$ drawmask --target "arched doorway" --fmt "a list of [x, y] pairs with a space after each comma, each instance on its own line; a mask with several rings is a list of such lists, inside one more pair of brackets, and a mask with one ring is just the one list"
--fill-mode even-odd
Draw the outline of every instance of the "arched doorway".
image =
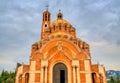
[[97, 77], [96, 73], [92, 73], [92, 79], [93, 83], [97, 83]]
[[62, 63], [57, 63], [53, 68], [53, 83], [68, 83], [68, 74], [67, 67]]
[[29, 81], [29, 73], [26, 73], [25, 76], [25, 83], [28, 83]]

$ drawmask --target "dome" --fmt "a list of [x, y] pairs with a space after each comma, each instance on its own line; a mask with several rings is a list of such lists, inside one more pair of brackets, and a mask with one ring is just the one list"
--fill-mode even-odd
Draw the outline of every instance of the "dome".
[[63, 15], [60, 11], [59, 9], [59, 13], [57, 15], [57, 19], [55, 20], [51, 23], [53, 27], [54, 26], [60, 26], [69, 27], [71, 24], [65, 20], [63, 19]]
[[60, 25], [68, 27], [71, 25], [69, 22], [63, 19], [57, 19], [52, 22], [52, 26], [56, 26]]

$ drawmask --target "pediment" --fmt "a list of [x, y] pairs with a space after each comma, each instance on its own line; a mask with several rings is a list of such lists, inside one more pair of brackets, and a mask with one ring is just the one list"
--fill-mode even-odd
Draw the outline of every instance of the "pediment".
[[65, 56], [69, 58], [71, 60], [76, 57], [76, 53], [75, 53], [70, 49], [66, 48], [68, 47], [60, 46], [56, 46], [52, 48], [44, 54], [44, 59], [49, 59], [53, 57], [58, 53], [60, 52]]
[[62, 61], [63, 60], [67, 60], [71, 61], [73, 59], [64, 52], [62, 51], [57, 51], [55, 54], [48, 58], [48, 60], [52, 60], [53, 59], [58, 61], [61, 60]]

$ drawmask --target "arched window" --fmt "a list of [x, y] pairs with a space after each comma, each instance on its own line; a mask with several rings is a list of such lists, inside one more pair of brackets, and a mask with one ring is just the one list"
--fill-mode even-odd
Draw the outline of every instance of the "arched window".
[[61, 30], [61, 22], [59, 25], [59, 30]]
[[22, 76], [21, 74], [18, 78], [18, 83], [22, 83]]
[[53, 26], [54, 31], [56, 26], [54, 25], [53, 25]]
[[25, 76], [25, 83], [28, 83], [29, 81], [29, 73], [26, 73]]
[[92, 79], [93, 83], [97, 83], [97, 78], [96, 73], [92, 73]]
[[82, 42], [78, 41], [78, 45], [80, 48], [81, 43]]
[[67, 29], [67, 24], [64, 24], [64, 27], [66, 31]]
[[48, 17], [46, 13], [45, 15], [45, 21], [47, 21], [47, 17]]
[[48, 13], [48, 21], [50, 21], [50, 15]]

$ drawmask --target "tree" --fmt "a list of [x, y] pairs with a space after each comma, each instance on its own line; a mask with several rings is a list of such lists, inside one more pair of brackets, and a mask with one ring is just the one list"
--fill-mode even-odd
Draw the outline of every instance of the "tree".
[[10, 72], [3, 70], [1, 74], [0, 75], [0, 83], [15, 83], [15, 72]]
[[118, 76], [116, 79], [116, 83], [120, 83], [120, 78]]
[[118, 77], [113, 77], [111, 76], [109, 81], [107, 82], [110, 83], [120, 83], [120, 78]]

